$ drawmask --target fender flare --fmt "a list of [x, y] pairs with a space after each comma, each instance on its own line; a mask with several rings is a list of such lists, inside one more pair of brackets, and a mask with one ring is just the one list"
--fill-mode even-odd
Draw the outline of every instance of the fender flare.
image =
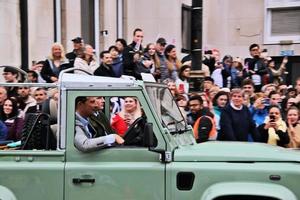
[[201, 200], [211, 200], [218, 197], [222, 196], [241, 195], [252, 195], [269, 197], [278, 198], [284, 200], [297, 200], [297, 199], [294, 193], [284, 186], [271, 183], [246, 182], [225, 182], [221, 183], [217, 183], [212, 185], [206, 189], [201, 198]]
[[0, 199], [3, 200], [17, 200], [17, 199], [13, 193], [12, 191], [5, 187], [0, 185]]

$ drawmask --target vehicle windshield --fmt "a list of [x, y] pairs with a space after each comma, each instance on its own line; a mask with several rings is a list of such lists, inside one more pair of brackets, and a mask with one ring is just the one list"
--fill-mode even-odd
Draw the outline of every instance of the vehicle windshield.
[[154, 107], [163, 126], [167, 128], [171, 133], [176, 133], [187, 130], [186, 129], [187, 125], [180, 110], [179, 109], [169, 89], [165, 85], [154, 83], [146, 83], [145, 85], [147, 92]]

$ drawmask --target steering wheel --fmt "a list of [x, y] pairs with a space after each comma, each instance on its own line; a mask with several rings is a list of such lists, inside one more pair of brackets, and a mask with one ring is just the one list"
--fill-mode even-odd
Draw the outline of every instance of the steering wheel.
[[139, 138], [137, 137], [140, 136], [140, 132], [142, 131], [143, 132], [144, 123], [144, 119], [143, 117], [139, 117], [132, 123], [126, 132], [124, 136], [125, 144], [131, 145], [130, 144], [134, 145], [136, 144], [134, 140]]

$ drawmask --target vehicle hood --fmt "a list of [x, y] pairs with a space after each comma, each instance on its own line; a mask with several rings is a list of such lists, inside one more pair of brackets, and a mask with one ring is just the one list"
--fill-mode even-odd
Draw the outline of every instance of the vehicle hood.
[[231, 162], [254, 162], [258, 161], [265, 162], [271, 161], [284, 162], [300, 162], [300, 150], [283, 148], [262, 143], [233, 142], [219, 142], [207, 142], [193, 145], [185, 146], [181, 146], [177, 148], [174, 152], [174, 161], [185, 162], [193, 162], [212, 161], [216, 162], [220, 161]]

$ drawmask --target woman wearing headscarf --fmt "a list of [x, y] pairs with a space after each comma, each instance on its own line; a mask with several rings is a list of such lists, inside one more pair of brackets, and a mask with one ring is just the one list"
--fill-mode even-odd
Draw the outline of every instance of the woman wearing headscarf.
[[112, 127], [116, 132], [118, 134], [121, 136], [125, 136], [124, 135], [132, 123], [137, 119], [142, 116], [142, 112], [141, 109], [140, 104], [137, 98], [133, 97], [126, 97], [124, 100], [124, 104], [122, 110], [114, 116], [112, 117], [112, 121], [111, 125]]

